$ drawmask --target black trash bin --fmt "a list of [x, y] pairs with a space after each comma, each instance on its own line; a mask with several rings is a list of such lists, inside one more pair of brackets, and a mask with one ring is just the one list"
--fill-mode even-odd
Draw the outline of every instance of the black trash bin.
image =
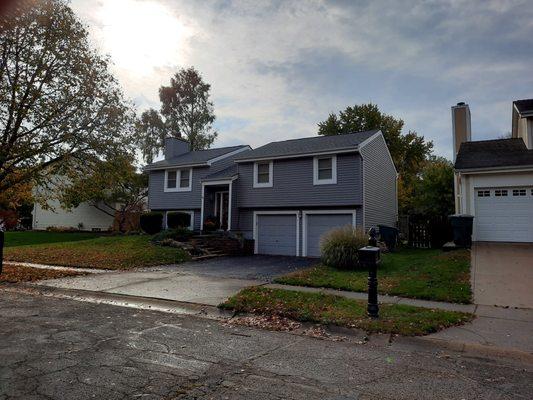
[[470, 215], [456, 214], [448, 216], [453, 232], [453, 240], [456, 245], [461, 247], [470, 248], [472, 243], [472, 239], [473, 223], [474, 216]]
[[378, 225], [380, 237], [381, 241], [385, 242], [388, 250], [392, 252], [395, 251], [398, 238], [398, 234], [399, 232], [397, 228], [382, 225]]

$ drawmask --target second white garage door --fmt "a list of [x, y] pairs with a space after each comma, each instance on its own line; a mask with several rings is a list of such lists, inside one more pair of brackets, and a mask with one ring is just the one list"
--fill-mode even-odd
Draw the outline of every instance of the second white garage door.
[[524, 242], [533, 242], [533, 187], [500, 187], [498, 188], [477, 188], [475, 191], [475, 204], [474, 235], [476, 241]]
[[303, 236], [304, 240], [303, 247], [303, 256], [312, 257], [320, 257], [320, 240], [323, 235], [332, 229], [348, 225], [352, 225], [355, 226], [355, 211], [337, 211], [320, 213], [319, 211], [314, 211], [312, 212], [304, 212], [303, 215], [304, 220], [303, 225]]

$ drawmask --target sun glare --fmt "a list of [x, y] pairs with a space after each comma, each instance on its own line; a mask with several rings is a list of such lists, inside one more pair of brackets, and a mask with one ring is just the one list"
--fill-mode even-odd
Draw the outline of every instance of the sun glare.
[[103, 1], [100, 17], [102, 25], [103, 45], [117, 67], [125, 69], [137, 75], [149, 75], [155, 67], [171, 66], [183, 63], [185, 56], [185, 50], [186, 39], [191, 35], [190, 31], [169, 9], [155, 1], [119, 0]]

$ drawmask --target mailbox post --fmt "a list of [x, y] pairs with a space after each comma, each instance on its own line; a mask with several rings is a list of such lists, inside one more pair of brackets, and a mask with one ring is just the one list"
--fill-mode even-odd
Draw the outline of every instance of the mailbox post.
[[377, 274], [377, 268], [380, 262], [380, 248], [373, 246], [366, 246], [358, 250], [359, 258], [359, 262], [362, 267], [368, 269], [368, 302], [367, 311], [369, 316], [373, 318], [378, 318], [379, 314], [378, 296], [377, 287], [378, 289]]

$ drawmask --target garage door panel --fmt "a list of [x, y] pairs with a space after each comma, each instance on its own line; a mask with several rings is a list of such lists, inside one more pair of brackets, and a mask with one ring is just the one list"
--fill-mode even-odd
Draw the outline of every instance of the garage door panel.
[[[531, 188], [526, 188], [526, 196], [513, 196], [513, 190], [518, 188], [494, 188], [489, 188], [475, 189], [475, 212], [474, 225], [475, 237], [477, 241], [498, 241], [521, 242], [533, 242], [533, 193]], [[507, 190], [507, 196], [495, 196], [495, 190]], [[490, 196], [484, 197], [479, 197], [477, 192], [481, 190], [490, 192]]]
[[258, 254], [295, 256], [297, 251], [296, 230], [296, 226], [297, 220], [296, 215], [263, 215], [259, 214], [257, 217], [257, 252]]
[[310, 257], [320, 257], [320, 242], [322, 237], [331, 230], [336, 228], [352, 224], [354, 215], [346, 213], [344, 214], [308, 214], [306, 217], [306, 228], [307, 232], [303, 232], [306, 236], [307, 256]]

